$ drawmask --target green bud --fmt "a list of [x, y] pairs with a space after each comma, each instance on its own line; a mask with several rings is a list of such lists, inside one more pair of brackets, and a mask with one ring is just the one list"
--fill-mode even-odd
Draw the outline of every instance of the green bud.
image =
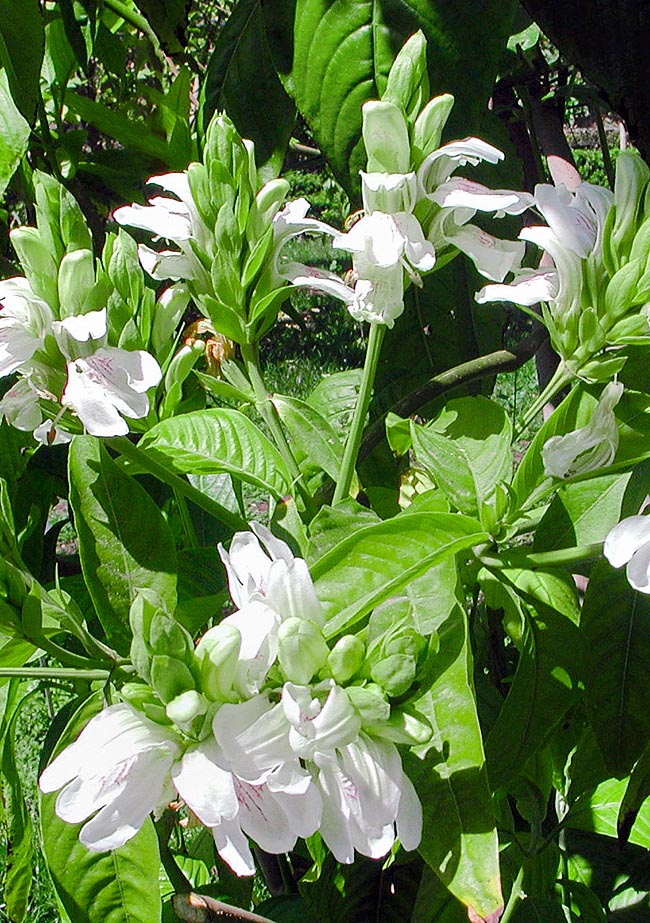
[[64, 318], [72, 315], [83, 314], [85, 310], [85, 304], [95, 284], [95, 263], [92, 251], [79, 249], [65, 255], [62, 260], [59, 268], [58, 283], [58, 293], [60, 308], [60, 316]]
[[310, 620], [297, 617], [290, 617], [281, 624], [278, 633], [278, 655], [280, 666], [286, 679], [299, 685], [304, 685], [310, 682], [312, 678], [324, 665], [328, 659], [329, 650], [319, 627]]
[[440, 147], [443, 130], [454, 104], [454, 97], [449, 94], [444, 94], [434, 98], [428, 102], [416, 120], [413, 133], [414, 169], [418, 166], [427, 156]]
[[50, 305], [56, 315], [59, 307], [58, 297], [57, 278], [58, 267], [53, 253], [45, 247], [37, 229], [32, 227], [18, 227], [10, 232], [11, 242], [17, 254], [24, 272], [33, 291]]
[[369, 101], [362, 106], [363, 128], [363, 137], [368, 157], [367, 172], [392, 173], [408, 173], [410, 166], [410, 145], [408, 128], [406, 120], [399, 108], [390, 102], [378, 101]]
[[279, 178], [266, 183], [257, 194], [249, 213], [246, 229], [246, 237], [251, 247], [268, 231], [276, 214], [283, 204], [290, 190], [289, 181]]
[[356, 635], [346, 635], [338, 641], [327, 657], [327, 664], [335, 681], [339, 684], [345, 683], [355, 675], [361, 667], [365, 656], [365, 645]]
[[197, 731], [202, 724], [202, 717], [207, 712], [209, 704], [203, 695], [192, 689], [185, 691], [168, 703], [165, 710], [168, 718], [180, 729], [190, 734]]
[[367, 730], [371, 733], [393, 742], [411, 745], [421, 745], [426, 743], [431, 739], [433, 732], [431, 725], [425, 716], [413, 709], [400, 709], [391, 709], [390, 717], [385, 721], [377, 722], [367, 726]]
[[383, 689], [375, 684], [370, 683], [363, 686], [348, 686], [345, 690], [352, 704], [360, 716], [364, 727], [388, 720], [391, 710]]
[[36, 204], [37, 224], [44, 245], [50, 249], [58, 261], [64, 253], [79, 249], [92, 249], [92, 238], [85, 218], [74, 196], [60, 183], [48, 174], [37, 171], [34, 174], [34, 184]]
[[241, 644], [241, 635], [236, 627], [229, 625], [217, 625], [204, 634], [197, 646], [194, 653], [199, 665], [202, 689], [205, 695], [213, 701], [229, 699], [236, 675]]
[[134, 683], [126, 683], [120, 690], [120, 696], [127, 702], [138, 710], [143, 712], [145, 705], [155, 705], [160, 706], [160, 701], [148, 684], [132, 682]]
[[617, 271], [608, 283], [605, 294], [605, 305], [606, 317], [602, 321], [608, 326], [625, 315], [634, 305], [639, 303], [637, 296], [637, 286], [645, 268], [645, 260], [637, 259], [628, 262]]
[[650, 175], [650, 169], [637, 153], [623, 151], [617, 160], [614, 191], [615, 207], [614, 225], [611, 232], [611, 246], [620, 258], [626, 257], [635, 233], [638, 219], [643, 217], [643, 198]]
[[150, 623], [148, 643], [153, 653], [167, 655], [185, 663], [189, 665], [193, 662], [194, 646], [192, 638], [188, 631], [171, 615], [163, 610], [159, 610], [153, 616]]
[[186, 344], [181, 347], [172, 359], [165, 374], [164, 385], [165, 390], [168, 391], [174, 384], [178, 384], [182, 385], [192, 370], [198, 360], [205, 353], [205, 344], [200, 340], [196, 340], [190, 344]]
[[388, 696], [399, 696], [406, 692], [412, 684], [415, 678], [417, 666], [417, 660], [409, 654], [395, 653], [384, 657], [371, 667], [371, 676], [374, 681], [384, 688]]
[[195, 682], [191, 672], [184, 663], [170, 656], [160, 654], [152, 657], [150, 668], [151, 684], [164, 704], [169, 703], [183, 692], [195, 688]]
[[427, 69], [426, 53], [427, 43], [424, 33], [420, 30], [411, 36], [401, 49], [394, 61], [389, 74], [386, 88], [382, 96], [382, 100], [390, 102], [399, 107], [406, 115], [409, 121], [413, 121], [419, 113], [422, 106], [429, 96], [429, 83]]
[[162, 362], [173, 348], [175, 331], [188, 305], [190, 296], [188, 288], [185, 284], [178, 283], [167, 287], [156, 303], [151, 330], [151, 349], [155, 356]]

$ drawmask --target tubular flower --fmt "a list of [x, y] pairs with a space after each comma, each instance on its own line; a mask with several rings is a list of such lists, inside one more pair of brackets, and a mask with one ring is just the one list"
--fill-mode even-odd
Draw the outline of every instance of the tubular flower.
[[554, 436], [547, 440], [542, 450], [545, 475], [562, 479], [583, 474], [608, 466], [613, 462], [619, 443], [619, 433], [613, 409], [619, 402], [624, 390], [623, 384], [619, 382], [611, 382], [605, 388], [588, 424], [573, 432], [558, 436]]
[[46, 334], [50, 331], [54, 315], [47, 303], [34, 294], [26, 278], [19, 277], [0, 281], [0, 377], [4, 377], [19, 369], [25, 367], [34, 354], [43, 344]]
[[644, 594], [650, 594], [650, 517], [642, 515], [636, 515], [624, 519], [611, 530], [606, 537], [603, 550], [605, 556], [613, 567], [618, 568], [626, 565], [626, 576], [632, 588]]

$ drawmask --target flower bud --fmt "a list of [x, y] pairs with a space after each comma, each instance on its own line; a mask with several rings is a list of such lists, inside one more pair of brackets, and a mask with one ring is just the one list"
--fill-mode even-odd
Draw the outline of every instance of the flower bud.
[[[203, 695], [194, 690], [186, 690], [166, 705], [166, 716], [180, 729], [191, 734], [202, 722], [202, 716], [207, 712], [209, 704]], [[197, 722], [196, 718], [201, 719]]]
[[351, 703], [359, 714], [364, 726], [370, 726], [377, 723], [387, 721], [390, 716], [390, 705], [382, 688], [376, 684], [370, 683], [363, 686], [348, 686], [345, 690]]
[[298, 685], [304, 685], [310, 682], [315, 673], [319, 671], [327, 661], [329, 650], [319, 627], [313, 621], [296, 617], [290, 617], [281, 624], [278, 631], [278, 656], [281, 668], [287, 680]]
[[431, 725], [424, 715], [412, 709], [392, 709], [388, 720], [366, 725], [367, 729], [375, 735], [396, 743], [411, 745], [422, 745], [429, 741], [433, 733]]
[[413, 166], [418, 166], [422, 160], [439, 147], [444, 127], [454, 104], [454, 97], [449, 94], [443, 94], [430, 100], [419, 115], [414, 126], [413, 140], [414, 156], [416, 161]]
[[338, 641], [327, 657], [327, 664], [336, 683], [342, 684], [351, 679], [361, 667], [365, 656], [365, 647], [362, 641], [355, 635], [346, 635]]
[[18, 227], [10, 232], [11, 242], [17, 254], [25, 274], [34, 293], [45, 300], [56, 313], [59, 305], [58, 299], [57, 276], [58, 269], [53, 254], [43, 245], [38, 229], [31, 227]]
[[427, 42], [424, 33], [420, 30], [411, 36], [401, 49], [393, 62], [388, 78], [386, 89], [381, 98], [400, 107], [411, 121], [415, 118], [423, 103], [429, 96], [429, 83], [427, 70], [426, 53]]
[[631, 152], [624, 152], [617, 160], [614, 192], [615, 206], [615, 216], [611, 234], [611, 247], [618, 256], [620, 265], [623, 257], [627, 257], [627, 252], [634, 236], [638, 218], [643, 218], [643, 197], [650, 175], [650, 170], [638, 154]]
[[84, 248], [64, 255], [59, 267], [58, 280], [58, 294], [62, 318], [84, 313], [86, 302], [95, 284], [95, 262], [93, 252]]
[[195, 685], [194, 677], [186, 665], [181, 661], [166, 655], [154, 655], [151, 659], [150, 673], [152, 686], [160, 697], [165, 705], [181, 694], [189, 689], [193, 689]]
[[391, 173], [408, 173], [410, 164], [410, 144], [407, 124], [404, 116], [398, 107], [389, 102], [379, 101], [368, 101], [362, 106], [363, 122], [363, 137], [368, 157], [368, 172]]
[[212, 700], [223, 700], [229, 698], [236, 674], [241, 644], [241, 634], [235, 626], [227, 625], [217, 625], [208, 631], [200, 640], [195, 650], [195, 657], [199, 664], [202, 688], [205, 695]]
[[290, 190], [290, 185], [286, 180], [279, 178], [266, 183], [257, 194], [250, 211], [246, 228], [246, 235], [251, 249], [256, 241], [262, 237], [271, 225], [276, 214], [284, 202]]

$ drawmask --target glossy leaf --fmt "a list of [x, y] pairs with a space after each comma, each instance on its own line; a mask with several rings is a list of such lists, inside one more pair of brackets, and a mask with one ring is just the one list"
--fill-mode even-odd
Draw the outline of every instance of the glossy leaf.
[[130, 642], [129, 609], [139, 589], [147, 588], [155, 591], [166, 603], [170, 611], [174, 611], [176, 600], [176, 555], [171, 533], [156, 504], [140, 484], [127, 474], [111, 459], [99, 440], [87, 436], [74, 438], [69, 455], [70, 497], [79, 543], [79, 551], [84, 577], [98, 615], [110, 642], [127, 651]]
[[260, 0], [239, 0], [219, 35], [202, 84], [199, 114], [202, 130], [206, 129], [212, 115], [217, 111], [226, 111], [242, 137], [252, 140], [255, 144], [257, 165], [266, 180], [280, 172], [295, 119], [295, 106], [282, 85], [273, 66], [265, 30]]
[[[102, 853], [90, 852], [78, 839], [82, 824], [68, 824], [55, 815], [56, 792], [40, 797], [41, 830], [44, 850], [50, 872], [57, 894], [73, 923], [158, 923], [161, 913], [158, 879], [160, 861], [157, 837], [151, 820], [146, 821], [140, 832], [119, 849]], [[75, 712], [58, 743], [54, 755], [75, 739], [87, 722], [101, 708], [101, 699], [94, 697]]]
[[440, 561], [487, 539], [475, 520], [459, 515], [443, 513], [413, 513], [365, 527], [346, 537], [317, 560], [311, 568], [317, 594], [328, 618], [325, 633], [330, 636], [347, 630], [383, 601]]
[[650, 745], [646, 747], [633, 769], [620, 805], [617, 821], [618, 841], [624, 843], [628, 841], [630, 833], [642, 805], [650, 795]]
[[44, 26], [38, 0], [21, 0], [20, 4], [12, 0], [0, 0], [0, 62], [6, 70], [10, 91], [16, 106], [28, 123], [33, 123], [40, 94], [40, 74], [44, 51]]
[[[452, 0], [442, 0], [434, 5], [424, 0], [384, 0], [365, 0], [352, 4], [344, 0], [333, 0], [324, 4], [318, 0], [268, 0], [263, 5], [266, 29], [278, 73], [342, 185], [348, 190], [357, 182], [357, 171], [365, 168], [366, 156], [361, 137], [361, 106], [366, 100], [376, 98], [384, 91], [391, 64], [407, 38], [421, 28], [428, 41], [428, 60], [432, 94], [448, 92], [455, 94], [465, 127], [477, 126], [484, 112], [510, 29], [515, 6], [513, 1], [481, 3], [475, 0], [460, 5]], [[480, 45], [481, 55], [467, 55], [466, 50]], [[487, 20], [491, 28], [483, 28]]]
[[644, 750], [650, 737], [650, 688], [647, 677], [647, 665], [650, 660], [650, 598], [631, 589], [624, 572], [614, 570], [606, 561], [592, 571], [582, 611], [581, 626], [588, 645], [588, 666], [585, 682], [586, 700], [592, 724], [607, 767], [613, 775], [621, 776], [629, 772]]
[[324, 376], [308, 398], [307, 403], [319, 412], [339, 435], [345, 437], [354, 412], [361, 376], [361, 369], [352, 369]]
[[282, 420], [304, 460], [302, 464], [312, 468], [320, 468], [336, 482], [343, 455], [343, 446], [337, 434], [324, 417], [309, 404], [294, 398], [282, 395], [274, 395], [272, 400]]
[[2, 69], [0, 73], [0, 197], [4, 194], [6, 188], [28, 147], [30, 132], [29, 124], [16, 106], [9, 87], [6, 70]]
[[576, 596], [558, 575], [536, 571], [504, 571], [483, 579], [482, 584], [489, 607], [504, 609], [506, 630], [516, 646], [519, 654], [517, 666], [508, 694], [487, 737], [485, 745], [491, 784], [494, 788], [505, 787], [523, 770], [527, 762], [544, 744], [565, 713], [577, 699], [584, 668], [583, 640], [577, 627], [579, 610]]
[[499, 482], [508, 478], [512, 467], [510, 443], [512, 434], [510, 421], [502, 407], [486, 398], [478, 396], [449, 401], [441, 415], [430, 425], [423, 427], [412, 423], [411, 430], [416, 458], [424, 466], [453, 505], [464, 513], [476, 515], [493, 494]]
[[535, 551], [548, 551], [604, 541], [608, 532], [621, 519], [621, 508], [631, 474], [611, 474], [575, 483], [561, 486], [536, 529], [533, 546]]
[[405, 766], [420, 795], [424, 811], [423, 836], [419, 851], [454, 896], [474, 912], [474, 919], [498, 918], [503, 902], [500, 881], [497, 834], [493, 812], [473, 683], [473, 663], [465, 613], [461, 605], [457, 605], [452, 613], [437, 624], [439, 647], [435, 663], [436, 672], [429, 692], [415, 704], [426, 715], [434, 728], [433, 745], [423, 759], [407, 754]]
[[227, 472], [237, 479], [261, 487], [279, 499], [288, 489], [290, 479], [283, 461], [276, 449], [255, 425], [239, 411], [223, 408], [192, 412], [160, 423], [149, 431], [140, 443], [140, 447], [154, 457], [171, 465], [176, 472], [184, 474], [213, 474]]

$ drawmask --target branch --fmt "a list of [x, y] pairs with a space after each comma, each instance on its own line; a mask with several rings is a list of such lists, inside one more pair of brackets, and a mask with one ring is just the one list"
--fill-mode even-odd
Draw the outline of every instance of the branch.
[[[405, 418], [410, 416], [432, 400], [450, 391], [467, 384], [501, 372], [514, 371], [535, 355], [547, 335], [545, 329], [541, 326], [511, 350], [502, 349], [466, 362], [433, 377], [394, 405], [389, 411]], [[383, 438], [385, 425], [386, 414], [383, 414], [371, 427], [364, 436], [359, 453], [359, 460], [367, 457]]]
[[180, 919], [189, 923], [243, 923], [274, 923], [270, 919], [209, 897], [191, 892], [187, 894], [175, 894], [172, 900], [173, 908]]

